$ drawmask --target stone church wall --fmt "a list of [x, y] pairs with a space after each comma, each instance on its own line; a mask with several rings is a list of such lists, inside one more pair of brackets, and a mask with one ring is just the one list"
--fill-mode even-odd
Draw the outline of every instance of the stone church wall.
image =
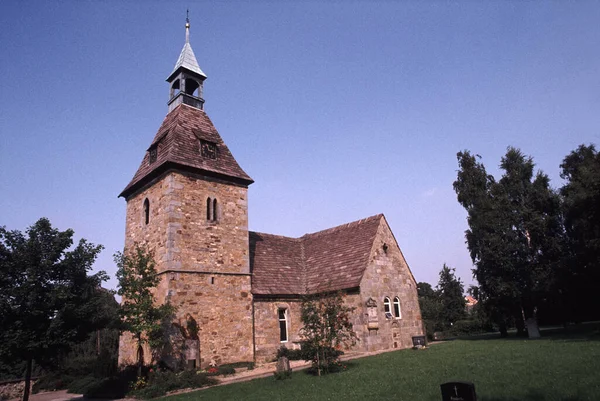
[[[371, 254], [368, 266], [362, 278], [360, 292], [360, 306], [362, 312], [355, 323], [355, 329], [360, 339], [359, 348], [364, 351], [375, 351], [407, 348], [412, 347], [412, 337], [424, 334], [415, 281], [388, 225], [382, 222], [378, 231]], [[390, 298], [393, 314], [393, 302], [395, 297], [400, 297], [401, 317], [386, 318], [384, 311], [384, 297]], [[377, 305], [370, 311], [366, 304], [371, 297]]]
[[[155, 293], [158, 302], [163, 302], [168, 298], [177, 308], [177, 318], [183, 322], [189, 314], [197, 321], [200, 330], [199, 359], [198, 364], [205, 368], [210, 362], [223, 363], [253, 360], [253, 343], [252, 294], [250, 289], [247, 204], [247, 188], [229, 184], [208, 178], [170, 171], [127, 200], [126, 248], [131, 247], [135, 242], [148, 244], [149, 249], [154, 252], [157, 270], [164, 277]], [[119, 362], [123, 363], [131, 358], [135, 359], [135, 349], [129, 333], [124, 333], [120, 342]], [[217, 222], [207, 219], [207, 198], [217, 199]], [[150, 203], [150, 222], [145, 225], [143, 204], [146, 197]]]
[[[267, 299], [255, 297], [254, 302], [255, 345], [255, 354], [257, 362], [268, 362], [274, 360], [278, 349], [282, 346], [291, 349], [300, 349], [299, 343], [300, 339], [299, 331], [302, 327], [301, 316], [301, 301], [298, 299], [293, 300], [285, 299]], [[288, 342], [280, 342], [280, 331], [278, 311], [281, 307], [288, 310]]]

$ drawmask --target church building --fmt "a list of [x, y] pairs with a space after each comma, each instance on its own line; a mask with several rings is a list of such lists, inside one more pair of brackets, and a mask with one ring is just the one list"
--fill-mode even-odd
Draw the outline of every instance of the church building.
[[[181, 352], [188, 365], [202, 367], [212, 364], [253, 361], [259, 362], [273, 360], [279, 347], [299, 348], [301, 326], [300, 305], [303, 296], [343, 290], [346, 304], [356, 308], [351, 321], [359, 339], [353, 351], [393, 350], [412, 346], [412, 337], [424, 334], [417, 294], [416, 282], [384, 216], [380, 214], [297, 238], [248, 231], [248, 188], [254, 181], [239, 165], [204, 110], [203, 86], [207, 77], [200, 67], [189, 43], [189, 20], [186, 24], [186, 41], [173, 70], [166, 80], [170, 86], [168, 113], [149, 146], [136, 173], [120, 195], [127, 201], [125, 248], [130, 249], [135, 243], [144, 244], [153, 252], [160, 281], [154, 293], [158, 302], [169, 302], [177, 308], [175, 320], [180, 323], [192, 319], [197, 322], [198, 333]], [[136, 360], [136, 349], [130, 333], [124, 333], [120, 339], [119, 364], [132, 363]], [[149, 353], [145, 351], [145, 362], [149, 362]]]

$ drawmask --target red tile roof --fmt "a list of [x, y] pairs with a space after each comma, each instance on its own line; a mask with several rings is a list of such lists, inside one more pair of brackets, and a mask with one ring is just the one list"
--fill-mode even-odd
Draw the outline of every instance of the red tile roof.
[[383, 215], [379, 214], [368, 218], [296, 238], [286, 237], [254, 232], [250, 232], [250, 262], [252, 274], [252, 293], [259, 295], [294, 295], [318, 293], [358, 287], [368, 263], [370, 253]]
[[[170, 168], [178, 168], [238, 183], [242, 185], [250, 185], [253, 181], [240, 167], [223, 141], [210, 119], [204, 111], [196, 108], [181, 104], [166, 116], [148, 150], [157, 148], [156, 160], [150, 164], [150, 151], [146, 152], [141, 164], [133, 178], [119, 196], [127, 197], [146, 183], [164, 171]], [[217, 159], [203, 158], [200, 153], [200, 140], [215, 143], [217, 148]]]

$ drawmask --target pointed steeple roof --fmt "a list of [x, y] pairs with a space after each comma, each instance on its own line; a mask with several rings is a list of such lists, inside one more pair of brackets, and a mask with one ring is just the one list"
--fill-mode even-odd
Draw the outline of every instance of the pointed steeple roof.
[[172, 72], [167, 79], [168, 82], [175, 73], [181, 68], [182, 68], [199, 75], [204, 78], [207, 78], [206, 74], [200, 68], [196, 58], [193, 50], [189, 42], [189, 33], [190, 27], [189, 18], [186, 18], [186, 41], [178, 59]]
[[[171, 112], [165, 118], [143, 159], [141, 164], [133, 178], [119, 196], [126, 198], [163, 173], [170, 170], [184, 171], [203, 175], [244, 186], [250, 185], [253, 181], [238, 164], [209, 118], [204, 111], [181, 103]], [[201, 155], [200, 144], [204, 141], [215, 145], [216, 157], [205, 157]]]

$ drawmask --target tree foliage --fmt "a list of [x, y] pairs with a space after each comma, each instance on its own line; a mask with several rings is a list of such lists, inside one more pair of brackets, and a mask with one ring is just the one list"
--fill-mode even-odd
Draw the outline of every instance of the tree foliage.
[[549, 178], [542, 172], [534, 173], [535, 165], [531, 157], [525, 156], [520, 150], [509, 147], [500, 164], [503, 174], [499, 181], [488, 175], [484, 166], [468, 151], [458, 153], [459, 172], [454, 187], [460, 204], [467, 210], [469, 228], [466, 232], [466, 240], [475, 268], [473, 272], [480, 286], [480, 293], [503, 333], [506, 334], [506, 322], [513, 317], [520, 332], [524, 330], [523, 316], [530, 321], [530, 328], [535, 326], [535, 309], [552, 290], [551, 286], [556, 282], [554, 273], [560, 262], [564, 240], [559, 195], [549, 186]]
[[341, 348], [346, 349], [356, 344], [357, 336], [353, 329], [350, 318], [355, 308], [345, 306], [343, 293], [338, 293], [306, 297], [301, 303], [301, 318], [303, 326], [300, 332], [303, 342], [303, 351], [306, 358], [311, 361], [319, 376], [330, 371], [339, 357]]
[[29, 383], [33, 361], [42, 366], [52, 365], [58, 356], [67, 351], [73, 344], [86, 338], [88, 333], [102, 327], [106, 324], [100, 285], [107, 277], [104, 272], [87, 275], [103, 246], [91, 244], [82, 238], [72, 251], [73, 230], [60, 231], [52, 227], [48, 219], [42, 218], [26, 230], [25, 234], [17, 230], [10, 231], [0, 226], [0, 328], [0, 356], [5, 364], [21, 361], [27, 361], [24, 401], [29, 398]]
[[162, 348], [166, 337], [164, 322], [170, 319], [175, 311], [174, 307], [167, 302], [159, 305], [154, 296], [153, 291], [160, 282], [160, 278], [157, 274], [153, 254], [146, 247], [136, 244], [130, 252], [122, 253], [118, 252], [114, 257], [117, 265], [118, 293], [122, 298], [120, 311], [122, 330], [131, 333], [137, 345], [137, 361], [140, 373], [144, 361], [143, 346], [146, 342], [152, 350]]
[[455, 269], [451, 268], [444, 264], [439, 274], [439, 280], [436, 290], [439, 300], [441, 309], [440, 320], [446, 329], [457, 321], [465, 318], [466, 314], [464, 292], [464, 287], [460, 279], [455, 274]]
[[563, 200], [564, 220], [569, 248], [564, 271], [560, 278], [565, 293], [563, 298], [570, 314], [577, 320], [598, 318], [600, 314], [600, 299], [596, 294], [596, 288], [600, 280], [600, 155], [593, 145], [582, 145], [565, 157], [561, 165], [561, 176], [566, 182], [560, 191]]
[[423, 282], [418, 282], [417, 287], [418, 297], [422, 318], [425, 323], [427, 335], [431, 341], [433, 338], [433, 333], [450, 329], [454, 323], [466, 317], [465, 305], [465, 301], [463, 293], [464, 287], [460, 279], [455, 274], [455, 269], [451, 268], [444, 264], [439, 274], [439, 281], [435, 290], [429, 283]]

